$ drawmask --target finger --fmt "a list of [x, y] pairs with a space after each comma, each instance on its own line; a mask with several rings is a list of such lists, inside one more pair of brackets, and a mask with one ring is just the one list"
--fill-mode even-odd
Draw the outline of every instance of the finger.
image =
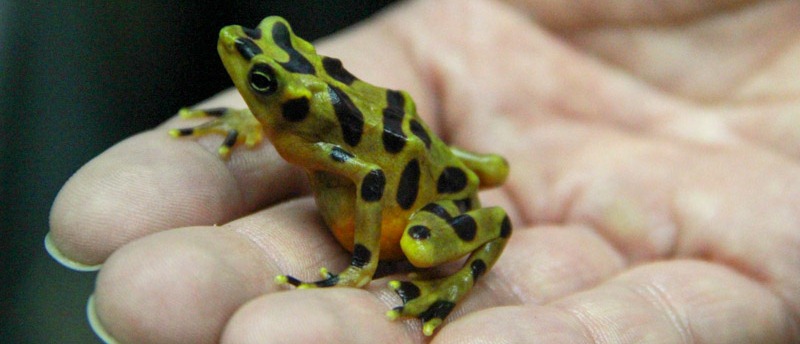
[[95, 297], [97, 317], [105, 330], [113, 337], [124, 343], [155, 342], [171, 342], [200, 343], [212, 341], [218, 338], [225, 323], [237, 308], [256, 296], [281, 289], [272, 280], [275, 275], [323, 260], [345, 265], [347, 255], [326, 232], [310, 199], [306, 199], [285, 203], [223, 226], [215, 227], [193, 227], [166, 231], [150, 235], [124, 246], [113, 254], [98, 275]]
[[211, 343], [220, 332], [225, 321], [242, 303], [270, 289], [269, 276], [253, 273], [262, 269], [255, 264], [264, 263], [263, 259], [248, 242], [239, 238], [232, 232], [206, 227], [192, 227], [183, 229], [156, 233], [124, 246], [111, 256], [99, 273], [94, 296], [96, 319], [103, 331], [120, 343]]
[[757, 283], [725, 267], [693, 261], [675, 261], [642, 266], [587, 291], [573, 295], [544, 306], [530, 305], [496, 308], [465, 316], [442, 329], [437, 339], [440, 343], [488, 340], [506, 342], [609, 342], [628, 343], [651, 342], [703, 342], [726, 343], [755, 342], [792, 342], [800, 339], [797, 325], [792, 323], [790, 313], [780, 299]]
[[[111, 252], [130, 241], [165, 229], [193, 225], [222, 223], [297, 193], [303, 184], [302, 175], [283, 161], [269, 144], [262, 144], [252, 149], [238, 149], [229, 161], [221, 160], [209, 145], [216, 146], [215, 137], [202, 142], [205, 146], [191, 139], [175, 139], [166, 134], [168, 130], [182, 125], [174, 120], [155, 129], [132, 137], [112, 147], [81, 168], [63, 187], [54, 203], [51, 214], [51, 239], [61, 254], [72, 260], [91, 265], [102, 263]], [[232, 104], [234, 97], [229, 96], [209, 105]]]
[[548, 302], [591, 287], [615, 275], [627, 267], [627, 260], [607, 241], [590, 228], [579, 226], [542, 226], [529, 229], [516, 229], [501, 258], [490, 272], [491, 278], [486, 278], [480, 282], [489, 284], [488, 290], [509, 291], [508, 295], [514, 295], [514, 299], [499, 304], [533, 303], [538, 304]]
[[251, 301], [234, 314], [226, 328], [222, 337], [222, 343], [253, 343], [276, 342], [299, 343], [381, 343], [390, 338], [392, 342], [421, 342], [421, 332], [412, 332], [400, 322], [390, 321], [383, 316], [387, 307], [367, 291], [349, 288], [305, 290], [266, 295]]
[[[445, 320], [443, 328], [465, 316], [488, 309], [508, 305], [547, 303], [574, 293], [591, 288], [617, 274], [628, 266], [627, 262], [608, 241], [589, 228], [578, 226], [541, 226], [531, 228], [517, 227], [503, 254], [492, 269], [477, 283], [470, 293], [453, 311]], [[418, 326], [415, 320], [409, 326]], [[395, 300], [390, 306], [397, 304]]]

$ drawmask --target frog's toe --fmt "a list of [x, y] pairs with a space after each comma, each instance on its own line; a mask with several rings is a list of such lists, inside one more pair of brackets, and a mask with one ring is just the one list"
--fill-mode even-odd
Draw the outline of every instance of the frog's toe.
[[389, 288], [395, 291], [402, 300], [404, 305], [410, 301], [417, 298], [421, 295], [421, 291], [419, 287], [415, 284], [413, 282], [392, 280], [388, 284]]
[[284, 285], [286, 284], [291, 285], [299, 289], [307, 289], [319, 287], [314, 283], [304, 282], [292, 276], [286, 275], [279, 275], [275, 277], [275, 282], [280, 285]]
[[432, 335], [436, 327], [440, 325], [453, 309], [456, 305], [455, 300], [450, 300], [446, 297], [449, 293], [444, 293], [437, 291], [434, 285], [428, 281], [418, 281], [414, 282], [402, 281], [391, 281], [388, 286], [395, 291], [403, 301], [403, 305], [394, 308], [385, 314], [391, 321], [400, 317], [418, 317], [423, 323], [423, 333], [427, 336]]
[[299, 287], [303, 282], [299, 280], [298, 279], [288, 275], [277, 275], [274, 279], [275, 283], [280, 285], [284, 285], [286, 284], [291, 285], [297, 287]]
[[331, 273], [325, 268], [320, 268], [320, 274], [322, 279], [317, 281], [311, 282], [305, 282], [292, 276], [288, 275], [279, 275], [274, 278], [275, 282], [280, 285], [286, 284], [291, 285], [299, 289], [305, 289], [321, 287], [329, 287], [334, 286], [339, 284], [339, 276]]
[[214, 117], [221, 117], [227, 113], [231, 109], [222, 107], [217, 108], [199, 109], [193, 109], [186, 107], [179, 109], [178, 114], [180, 118], [187, 119], [197, 118]]
[[179, 137], [186, 136], [190, 136], [194, 134], [194, 128], [182, 128], [178, 129], [172, 129], [168, 131], [169, 135], [176, 138]]
[[[431, 336], [436, 328], [443, 322], [443, 318], [434, 318], [427, 321], [423, 320], [423, 334], [427, 336]], [[386, 315], [389, 320], [394, 320], [398, 318], [403, 315], [403, 307], [401, 306], [393, 309], [387, 312]]]
[[200, 110], [193, 110], [184, 108], [179, 111], [179, 117], [187, 118], [215, 117], [214, 119], [194, 127], [187, 128], [173, 129], [169, 131], [169, 135], [174, 137], [195, 136], [204, 136], [212, 133], [225, 135], [225, 139], [218, 149], [219, 156], [226, 159], [230, 154], [232, 148], [238, 144], [243, 144], [249, 147], [256, 145], [263, 139], [262, 126], [248, 110], [238, 110], [223, 108]]

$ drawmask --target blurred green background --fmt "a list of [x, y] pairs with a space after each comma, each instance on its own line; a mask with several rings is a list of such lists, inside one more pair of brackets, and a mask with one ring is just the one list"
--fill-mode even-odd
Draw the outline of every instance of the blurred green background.
[[278, 14], [288, 19], [297, 33], [308, 40], [322, 37], [367, 17], [394, 1], [240, 1], [218, 2], [172, 1], [0, 1], [0, 179], [0, 266], [2, 270], [0, 285], [0, 343], [99, 343], [89, 328], [85, 315], [85, 303], [93, 288], [95, 273], [80, 273], [65, 269], [49, 258], [43, 247], [43, 239], [48, 230], [48, 213], [54, 197], [69, 176], [90, 159], [123, 138], [156, 125], [179, 110], [231, 86], [216, 53], [217, 32], [223, 25], [238, 24], [253, 27], [266, 15]]

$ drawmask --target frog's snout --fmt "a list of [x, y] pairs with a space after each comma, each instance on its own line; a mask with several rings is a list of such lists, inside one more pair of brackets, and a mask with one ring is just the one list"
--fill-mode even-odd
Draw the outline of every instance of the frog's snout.
[[241, 36], [237, 33], [242, 31], [237, 25], [225, 26], [220, 32], [218, 43], [218, 50], [222, 56], [222, 54], [228, 55], [236, 53], [236, 40]]

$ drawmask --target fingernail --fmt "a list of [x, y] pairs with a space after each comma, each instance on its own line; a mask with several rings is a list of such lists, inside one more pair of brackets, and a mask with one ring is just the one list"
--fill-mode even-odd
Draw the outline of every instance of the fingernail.
[[106, 331], [97, 317], [94, 299], [94, 295], [91, 295], [88, 300], [86, 308], [87, 317], [92, 331], [106, 344], [118, 344], [119, 342], [110, 335]]
[[101, 268], [102, 264], [93, 265], [89, 265], [74, 261], [66, 257], [56, 246], [52, 240], [49, 231], [44, 240], [44, 245], [47, 252], [54, 260], [66, 268], [71, 269], [76, 271], [87, 272], [96, 271]]

